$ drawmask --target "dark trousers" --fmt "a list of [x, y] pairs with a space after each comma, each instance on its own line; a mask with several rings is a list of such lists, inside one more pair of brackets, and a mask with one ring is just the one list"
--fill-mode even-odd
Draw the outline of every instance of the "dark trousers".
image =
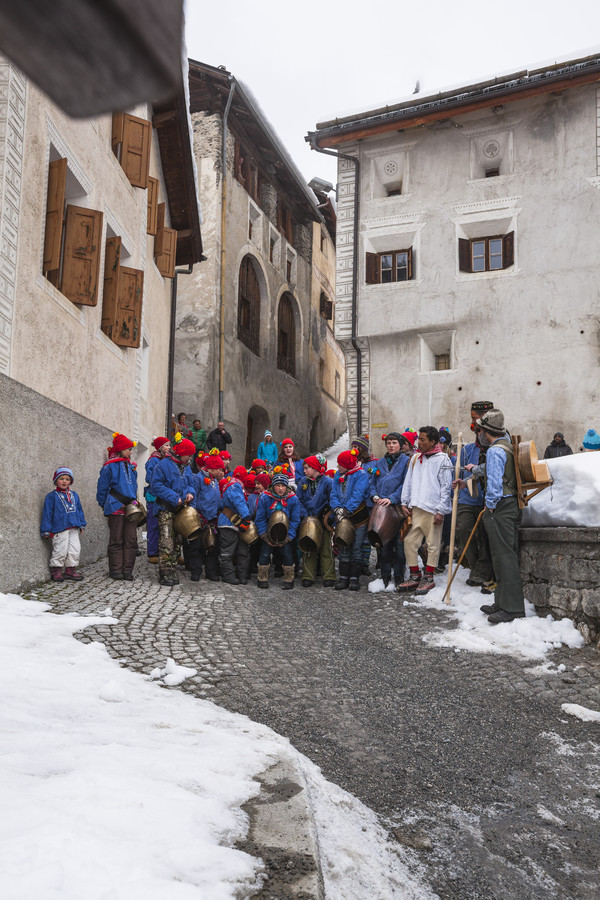
[[204, 567], [206, 577], [216, 578], [219, 573], [218, 554], [216, 548], [207, 553], [203, 546], [202, 535], [191, 541], [184, 540], [182, 546], [186, 567], [189, 569], [192, 576], [201, 576]]
[[294, 565], [294, 555], [292, 543], [287, 543], [279, 547], [273, 547], [263, 540], [261, 546], [258, 562], [259, 565], [270, 565], [271, 555], [275, 553], [279, 556], [279, 560], [283, 566], [290, 566]]
[[391, 578], [392, 568], [396, 583], [403, 578], [406, 564], [403, 540], [397, 537], [384, 545], [381, 552], [381, 577], [388, 580]]
[[147, 556], [158, 556], [159, 544], [158, 509], [155, 501], [147, 501], [147, 519], [146, 523], [147, 537]]
[[[484, 525], [485, 515], [472, 538], [463, 560], [463, 565], [471, 570], [471, 577], [486, 582], [494, 581], [494, 572], [490, 552], [488, 536]], [[481, 511], [481, 507], [464, 504], [458, 504], [457, 513], [456, 534], [461, 553], [465, 545]]]
[[502, 609], [508, 612], [524, 612], [524, 596], [518, 558], [518, 531], [522, 516], [516, 496], [500, 499], [494, 511], [486, 509], [483, 518], [489, 540], [492, 561], [497, 583], [495, 594], [495, 602]]
[[109, 571], [112, 574], [131, 574], [135, 565], [137, 546], [137, 532], [135, 523], [128, 521], [124, 515], [111, 515], [107, 516], [109, 531], [108, 556]]
[[352, 546], [348, 548], [341, 549], [339, 553], [339, 562], [351, 562], [360, 565], [363, 563], [363, 547], [367, 530], [368, 523], [366, 521], [363, 525], [356, 527], [355, 536]]
[[248, 544], [242, 541], [238, 532], [235, 528], [225, 527], [219, 527], [219, 560], [221, 568], [221, 575], [225, 578], [236, 575], [238, 579], [247, 579], [249, 572], [249, 565], [250, 557]]

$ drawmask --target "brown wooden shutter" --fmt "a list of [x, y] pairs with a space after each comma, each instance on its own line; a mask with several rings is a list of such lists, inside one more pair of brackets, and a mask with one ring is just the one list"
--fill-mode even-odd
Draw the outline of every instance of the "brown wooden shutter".
[[121, 247], [121, 237], [113, 237], [106, 240], [102, 309], [101, 330], [111, 339], [116, 328], [118, 304], [118, 293]]
[[64, 212], [67, 168], [67, 159], [63, 158], [50, 163], [49, 168], [46, 219], [44, 244], [43, 273], [59, 269], [64, 217]]
[[472, 272], [471, 242], [467, 239], [459, 239], [459, 270], [463, 272]]
[[413, 279], [414, 275], [413, 260], [413, 248], [411, 247], [406, 250], [407, 256], [407, 279], [409, 280]]
[[157, 205], [157, 226], [154, 244], [154, 255], [155, 257], [159, 255], [163, 252], [165, 217], [166, 206], [164, 202]]
[[163, 249], [161, 253], [157, 255], [155, 261], [158, 269], [163, 276], [169, 278], [173, 278], [175, 270], [177, 242], [177, 230], [169, 228], [163, 228]]
[[111, 339], [121, 347], [139, 348], [141, 339], [141, 325], [144, 271], [120, 266], [118, 284], [118, 300], [116, 321]]
[[125, 113], [124, 117], [123, 138], [121, 157], [121, 164], [130, 183], [134, 186], [146, 189], [148, 185], [151, 138], [151, 122]]
[[111, 144], [113, 152], [118, 156], [118, 151], [119, 145], [121, 145], [123, 141], [124, 119], [124, 112], [114, 112], [112, 118], [112, 131]]
[[367, 252], [366, 255], [366, 284], [376, 284], [380, 282], [379, 273], [379, 263], [378, 254]]
[[503, 268], [507, 268], [514, 265], [514, 231], [503, 236]]
[[147, 233], [155, 236], [157, 232], [158, 202], [159, 182], [157, 178], [148, 177], [148, 189], [147, 202], [148, 206], [147, 213]]
[[62, 277], [60, 291], [73, 302], [84, 305], [93, 306], [97, 305], [100, 256], [100, 246], [102, 230], [103, 214], [99, 211], [68, 205], [67, 209], [64, 248]]

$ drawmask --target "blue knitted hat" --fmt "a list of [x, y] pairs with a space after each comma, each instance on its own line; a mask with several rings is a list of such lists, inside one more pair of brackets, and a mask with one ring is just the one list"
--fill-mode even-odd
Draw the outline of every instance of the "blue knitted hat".
[[71, 480], [71, 484], [73, 484], [74, 480], [73, 472], [70, 468], [66, 467], [60, 467], [54, 472], [53, 479], [53, 483], [55, 484], [60, 476], [65, 475], [69, 476]]
[[583, 441], [583, 447], [588, 450], [600, 450], [600, 435], [595, 429], [591, 428], [586, 432]]
[[271, 484], [273, 487], [278, 484], [283, 484], [287, 487], [289, 487], [289, 479], [287, 475], [282, 472], [272, 474]]

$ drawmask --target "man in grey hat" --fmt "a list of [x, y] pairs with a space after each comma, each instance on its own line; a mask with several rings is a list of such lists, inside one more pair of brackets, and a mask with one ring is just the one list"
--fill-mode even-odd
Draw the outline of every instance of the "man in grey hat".
[[[518, 531], [522, 516], [519, 506], [514, 455], [512, 445], [507, 436], [503, 413], [497, 409], [491, 409], [475, 422], [481, 429], [479, 440], [483, 447], [487, 446], [486, 460], [483, 472], [485, 489], [485, 510], [483, 519], [489, 542], [493, 566], [497, 582], [494, 604], [481, 606], [481, 610], [488, 615], [488, 621], [492, 624], [508, 622], [525, 616], [523, 590], [518, 559]], [[470, 471], [476, 467], [470, 464], [465, 467]], [[459, 480], [461, 488], [465, 484]]]

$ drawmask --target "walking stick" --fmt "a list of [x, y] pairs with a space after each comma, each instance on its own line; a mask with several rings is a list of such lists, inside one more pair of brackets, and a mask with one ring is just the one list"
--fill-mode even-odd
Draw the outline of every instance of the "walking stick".
[[474, 534], [479, 524], [485, 510], [485, 505], [479, 514], [479, 515], [466, 543], [455, 568], [449, 581], [448, 586], [444, 595], [442, 598], [442, 602], [444, 601], [456, 574], [460, 566]]
[[[454, 492], [452, 507], [451, 532], [450, 539], [449, 559], [448, 564], [448, 582], [446, 591], [444, 595], [447, 604], [450, 604], [450, 590], [452, 582], [451, 574], [455, 540], [458, 497], [459, 492], [457, 487]], [[462, 432], [459, 432], [458, 437], [455, 471], [455, 481], [459, 480], [462, 445]]]

